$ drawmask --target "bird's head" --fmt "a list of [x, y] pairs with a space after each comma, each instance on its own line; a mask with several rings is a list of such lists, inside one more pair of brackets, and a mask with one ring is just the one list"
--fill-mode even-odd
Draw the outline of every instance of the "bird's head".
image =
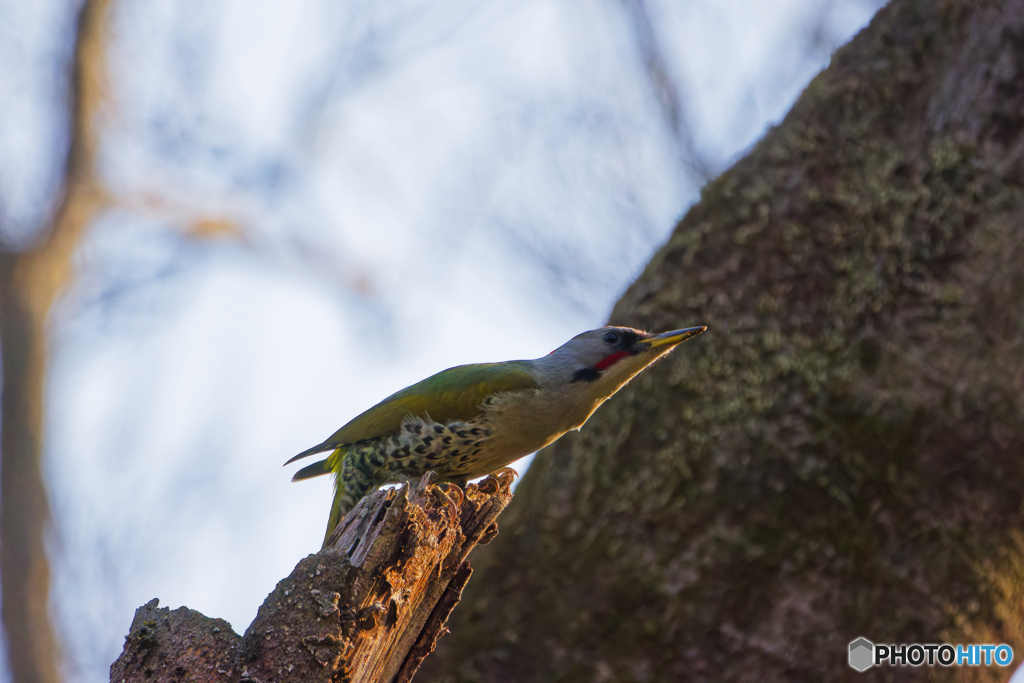
[[608, 397], [646, 367], [684, 341], [700, 334], [706, 330], [706, 325], [660, 333], [650, 333], [632, 328], [609, 326], [585, 332], [568, 341], [549, 355], [550, 362], [559, 368], [561, 374], [571, 386], [578, 383], [589, 388], [588, 393], [596, 393]]

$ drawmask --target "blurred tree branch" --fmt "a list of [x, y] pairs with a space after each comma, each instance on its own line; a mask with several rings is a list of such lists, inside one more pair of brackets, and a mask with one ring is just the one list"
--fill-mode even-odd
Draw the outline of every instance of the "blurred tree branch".
[[88, 0], [79, 12], [73, 61], [70, 112], [70, 147], [66, 161], [61, 199], [39, 244], [23, 252], [0, 251], [0, 349], [3, 372], [0, 436], [0, 576], [2, 591], [2, 617], [12, 678], [20, 683], [48, 683], [59, 680], [56, 640], [48, 615], [49, 567], [42, 540], [49, 517], [49, 508], [41, 468], [47, 338], [47, 317], [52, 303], [71, 277], [73, 252], [90, 220], [107, 202], [107, 196], [95, 173], [97, 142], [95, 123], [104, 95], [105, 67], [105, 29], [109, 0]]
[[637, 45], [645, 71], [653, 88], [661, 111], [676, 144], [680, 160], [694, 185], [701, 187], [715, 175], [716, 171], [697, 149], [686, 114], [683, 98], [670, 71], [650, 18], [645, 0], [621, 0], [632, 22]]

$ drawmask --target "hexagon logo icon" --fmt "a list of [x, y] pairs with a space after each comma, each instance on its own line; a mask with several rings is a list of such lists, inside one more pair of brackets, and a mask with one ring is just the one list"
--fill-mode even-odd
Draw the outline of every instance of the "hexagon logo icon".
[[874, 644], [863, 637], [860, 637], [849, 644], [849, 666], [861, 673], [862, 672], [873, 666], [873, 658]]

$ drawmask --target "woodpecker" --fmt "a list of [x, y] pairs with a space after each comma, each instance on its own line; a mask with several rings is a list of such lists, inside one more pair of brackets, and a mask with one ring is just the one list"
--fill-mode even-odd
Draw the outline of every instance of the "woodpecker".
[[538, 359], [454, 366], [395, 393], [347, 423], [321, 443], [289, 459], [286, 464], [317, 453], [330, 452], [328, 457], [296, 472], [292, 482], [334, 473], [334, 498], [324, 542], [324, 546], [342, 517], [363, 497], [383, 484], [408, 480], [433, 469], [440, 481], [452, 482], [464, 488], [468, 480], [492, 473], [582, 427], [595, 410], [642, 370], [682, 342], [706, 331], [706, 325], [654, 334], [631, 328], [610, 326], [581, 333], [547, 355]]

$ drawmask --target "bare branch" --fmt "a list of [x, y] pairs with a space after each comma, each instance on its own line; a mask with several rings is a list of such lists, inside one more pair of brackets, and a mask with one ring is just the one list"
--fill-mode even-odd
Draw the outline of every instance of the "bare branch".
[[105, 26], [109, 0], [93, 0], [84, 4], [78, 20], [72, 84], [71, 143], [65, 169], [62, 199], [41, 244], [22, 253], [0, 252], [0, 335], [3, 372], [0, 477], [0, 585], [3, 595], [2, 616], [12, 679], [21, 682], [53, 682], [59, 680], [55, 637], [48, 616], [49, 565], [43, 547], [43, 534], [50, 515], [41, 469], [44, 387], [46, 356], [46, 318], [52, 302], [70, 278], [72, 254], [86, 226], [106, 201], [106, 195], [95, 175], [97, 136], [94, 124], [104, 97], [105, 51]]
[[698, 151], [687, 120], [683, 100], [672, 76], [652, 25], [644, 0], [623, 0], [623, 4], [633, 23], [637, 43], [646, 72], [654, 89], [660, 107], [677, 146], [679, 156], [687, 172], [697, 186], [702, 186], [716, 174], [710, 164]]

